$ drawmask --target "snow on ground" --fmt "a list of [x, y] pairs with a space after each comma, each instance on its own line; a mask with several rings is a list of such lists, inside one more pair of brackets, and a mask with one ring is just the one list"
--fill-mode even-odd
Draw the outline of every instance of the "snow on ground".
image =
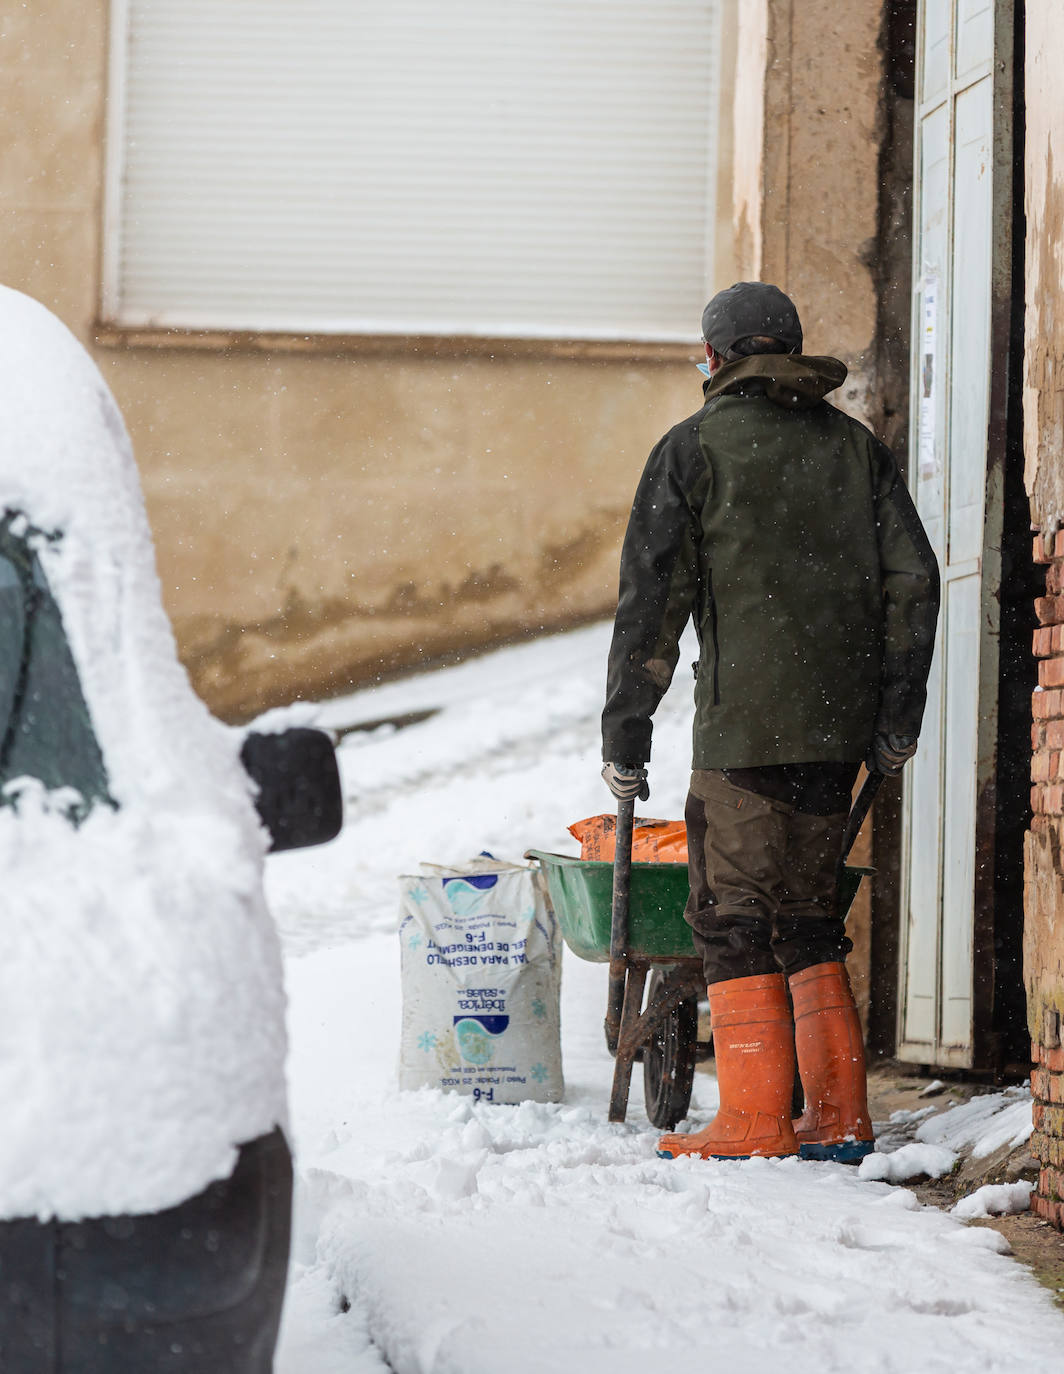
[[1029, 1210], [1031, 1194], [1035, 1185], [1031, 1182], [1022, 1180], [1017, 1182], [984, 1185], [956, 1203], [952, 1210], [953, 1214], [964, 1219], [986, 1218], [991, 1216], [1014, 1215]]
[[1027, 1141], [1033, 1130], [1030, 1093], [1026, 1087], [1014, 1087], [998, 1093], [980, 1095], [946, 1113], [928, 1118], [916, 1129], [916, 1140], [931, 1144], [940, 1145], [958, 1152], [967, 1147], [975, 1158], [984, 1158], [1005, 1145], [1015, 1148]]
[[861, 1179], [900, 1183], [923, 1177], [938, 1179], [950, 1174], [958, 1162], [958, 1154], [944, 1147], [916, 1142], [911, 1142], [887, 1153], [876, 1152], [863, 1159], [858, 1167], [858, 1174]]
[[[920, 1177], [941, 1178], [951, 1173], [965, 1155], [982, 1160], [1003, 1147], [1015, 1150], [1029, 1139], [1033, 1130], [1031, 1094], [1027, 1086], [1014, 1086], [1000, 1092], [980, 1094], [963, 1103], [949, 1105], [945, 1111], [933, 1105], [913, 1110], [898, 1110], [879, 1128], [877, 1143], [879, 1152], [862, 1160], [858, 1171], [861, 1178], [901, 1183]], [[986, 1196], [974, 1211], [959, 1206], [957, 1214], [969, 1217], [987, 1215], [985, 1208], [994, 1199], [1001, 1201], [1001, 1215], [1027, 1209], [1014, 1205], [1023, 1195], [1029, 1200], [1030, 1188], [1024, 1195], [1012, 1184], [1013, 1192], [978, 1191]], [[923, 1092], [941, 1091], [944, 1086], [938, 1079]]]
[[[602, 1038], [607, 972], [566, 955], [561, 995], [566, 1102], [503, 1108], [429, 1090], [402, 1094], [395, 1088], [400, 1006], [396, 876], [423, 861], [456, 863], [484, 849], [513, 860], [529, 847], [577, 851], [565, 825], [610, 807], [598, 774], [597, 731], [609, 629], [594, 626], [288, 715], [337, 728], [442, 707], [421, 724], [346, 735], [340, 754], [349, 810], [344, 833], [328, 847], [270, 859], [267, 890], [286, 945], [291, 1037], [290, 1084], [298, 1179], [293, 1269], [277, 1366], [279, 1374], [554, 1374], [622, 1374], [705, 1362], [725, 1371], [977, 1372], [1058, 1368], [1064, 1321], [1035, 1281], [1002, 1254], [1002, 1237], [920, 1204], [909, 1190], [861, 1179], [856, 1169], [793, 1160], [728, 1163], [657, 1159], [636, 1073], [627, 1123], [605, 1121], [612, 1065]], [[682, 668], [658, 718], [647, 816], [681, 817], [688, 770], [690, 677]], [[698, 1074], [691, 1123], [702, 1124], [714, 1107], [714, 1079]], [[956, 1134], [920, 1142], [950, 1152], [961, 1145]]]

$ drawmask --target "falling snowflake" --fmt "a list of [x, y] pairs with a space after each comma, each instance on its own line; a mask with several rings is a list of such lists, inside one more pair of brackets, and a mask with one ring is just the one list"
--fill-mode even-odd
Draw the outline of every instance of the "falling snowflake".
[[415, 931], [410, 937], [408, 943], [408, 947], [412, 950], [418, 949], [422, 943], [422, 937], [420, 932]]
[[531, 1075], [538, 1083], [542, 1083], [548, 1078], [548, 1070], [542, 1063], [538, 1063], [531, 1067]]
[[423, 1052], [427, 1053], [436, 1047], [438, 1042], [436, 1035], [430, 1032], [426, 1031], [418, 1038], [418, 1046]]
[[532, 1003], [532, 1010], [534, 1015], [538, 1018], [546, 1017], [547, 1009], [545, 1002], [540, 998], [535, 998]]
[[427, 889], [423, 885], [419, 884], [411, 888], [408, 895], [413, 902], [420, 905], [428, 901], [429, 897]]

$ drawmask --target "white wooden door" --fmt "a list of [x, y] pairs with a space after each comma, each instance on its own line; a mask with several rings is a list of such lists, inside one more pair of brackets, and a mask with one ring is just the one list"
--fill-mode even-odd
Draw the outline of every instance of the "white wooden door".
[[[978, 988], [977, 918], [984, 875], [978, 862], [981, 793], [993, 775], [997, 709], [997, 614], [994, 593], [999, 572], [1000, 499], [989, 456], [992, 375], [998, 363], [991, 345], [996, 253], [1009, 251], [999, 232], [1009, 169], [1002, 160], [1001, 103], [1011, 100], [1011, 7], [1000, 0], [923, 0], [919, 15], [914, 183], [914, 246], [910, 485], [942, 570], [943, 604], [920, 749], [906, 776], [898, 1055], [916, 1063], [968, 1066], [979, 1057], [973, 1036]], [[1006, 44], [1009, 61], [995, 62]]]

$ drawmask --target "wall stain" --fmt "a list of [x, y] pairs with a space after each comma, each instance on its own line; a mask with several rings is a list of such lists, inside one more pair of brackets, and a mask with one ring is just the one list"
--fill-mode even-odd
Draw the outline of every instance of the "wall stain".
[[1058, 319], [1064, 235], [1064, 180], [1055, 162], [1052, 135], [1046, 130], [1044, 171], [1032, 151], [1028, 151], [1026, 328], [1023, 400], [1026, 459], [1024, 480], [1031, 498], [1032, 518], [1039, 525], [1064, 518], [1064, 463], [1060, 460], [1064, 444], [1064, 319]]
[[1064, 911], [1064, 856], [1062, 852], [1061, 822], [1056, 818], [1038, 817], [1026, 837], [1026, 884], [1023, 941], [1024, 963], [1030, 1037], [1036, 1042], [1041, 1039], [1043, 1023], [1048, 1012], [1064, 1018], [1064, 943], [1061, 939], [1061, 915]]
[[545, 544], [524, 579], [499, 561], [470, 571], [459, 583], [445, 579], [434, 585], [405, 581], [378, 604], [334, 595], [310, 599], [298, 587], [289, 585], [277, 613], [249, 622], [232, 622], [217, 616], [191, 617], [176, 624], [183, 662], [197, 691], [217, 714], [232, 721], [246, 720], [271, 706], [350, 691], [417, 667], [454, 660], [467, 654], [586, 623], [611, 614], [615, 603], [611, 594], [627, 506], [598, 512], [594, 523], [564, 541]]

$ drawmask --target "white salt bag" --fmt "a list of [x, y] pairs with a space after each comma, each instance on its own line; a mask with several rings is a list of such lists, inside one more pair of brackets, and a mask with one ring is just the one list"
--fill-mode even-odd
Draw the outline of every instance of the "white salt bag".
[[473, 1096], [478, 1101], [512, 1104], [526, 1100], [553, 1102], [563, 1099], [559, 1004], [562, 941], [538, 872], [528, 867], [480, 858], [461, 870], [424, 865], [420, 874], [400, 878], [403, 1011], [399, 1080], [401, 1089], [442, 1088]]

